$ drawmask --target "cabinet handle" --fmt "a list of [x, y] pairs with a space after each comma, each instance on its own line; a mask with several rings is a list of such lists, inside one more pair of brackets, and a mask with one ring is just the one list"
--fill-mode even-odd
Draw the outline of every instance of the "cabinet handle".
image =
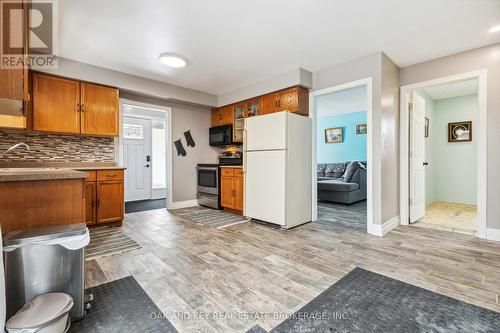
[[76, 110], [74, 111], [79, 112], [80, 110], [80, 105], [78, 102], [75, 107]]
[[85, 111], [85, 107], [83, 103], [81, 106], [81, 112], [84, 112]]

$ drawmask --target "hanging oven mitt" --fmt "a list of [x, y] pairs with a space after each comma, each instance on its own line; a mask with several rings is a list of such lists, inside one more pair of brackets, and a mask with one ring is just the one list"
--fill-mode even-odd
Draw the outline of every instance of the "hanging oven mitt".
[[190, 130], [189, 130], [185, 132], [184, 131], [184, 135], [186, 139], [188, 147], [195, 147], [195, 143], [190, 132]]
[[180, 139], [174, 142], [177, 151], [178, 157], [179, 155], [186, 156], [186, 154], [187, 154], [184, 148]]

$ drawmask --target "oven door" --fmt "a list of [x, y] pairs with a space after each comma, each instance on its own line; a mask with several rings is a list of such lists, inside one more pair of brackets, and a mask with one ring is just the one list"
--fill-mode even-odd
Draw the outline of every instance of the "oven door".
[[197, 167], [198, 187], [198, 193], [206, 193], [216, 195], [218, 195], [218, 168], [208, 167]]

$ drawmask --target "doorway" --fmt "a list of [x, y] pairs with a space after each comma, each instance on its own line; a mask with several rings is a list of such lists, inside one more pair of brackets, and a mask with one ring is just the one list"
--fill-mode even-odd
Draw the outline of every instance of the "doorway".
[[[324, 218], [332, 212], [346, 217], [344, 225], [353, 224], [352, 227], [361, 228], [374, 235], [383, 236], [382, 225], [374, 225], [374, 217], [379, 216], [380, 206], [373, 203], [373, 164], [374, 148], [372, 143], [375, 135], [372, 129], [373, 110], [372, 89], [372, 77], [310, 93], [310, 113], [313, 120], [313, 182], [312, 186], [313, 194], [313, 220]], [[334, 108], [338, 114], [327, 115], [335, 118], [327, 119], [321, 119], [325, 114], [320, 110], [322, 104], [327, 105], [327, 99], [336, 99], [340, 102]], [[361, 146], [365, 149], [361, 156], [351, 156], [352, 149], [343, 149], [347, 144], [347, 138], [362, 142]], [[354, 162], [360, 170], [356, 179], [342, 179], [350, 162]], [[346, 109], [345, 104], [362, 105], [361, 110]], [[344, 121], [345, 125], [338, 123], [339, 126], [326, 126], [329, 121]], [[340, 192], [332, 193], [334, 185], [339, 187]], [[336, 153], [331, 151], [334, 146], [341, 149]], [[354, 225], [354, 220], [359, 221], [361, 218], [361, 225]], [[342, 149], [347, 156], [339, 156]], [[330, 157], [332, 163], [323, 163]], [[324, 164], [330, 169], [323, 170]], [[346, 192], [347, 186], [350, 193], [339, 193]], [[324, 177], [332, 177], [337, 179], [328, 179]], [[353, 213], [356, 217], [352, 220]]]
[[467, 234], [486, 239], [486, 106], [485, 73], [480, 71], [452, 77], [402, 87], [401, 124], [407, 124], [401, 126], [401, 223], [419, 227], [431, 228]]
[[128, 101], [122, 101], [122, 129], [120, 137], [121, 159], [125, 169], [125, 207], [126, 213], [130, 213], [148, 210], [166, 208], [171, 199], [171, 160], [170, 135], [170, 109]]

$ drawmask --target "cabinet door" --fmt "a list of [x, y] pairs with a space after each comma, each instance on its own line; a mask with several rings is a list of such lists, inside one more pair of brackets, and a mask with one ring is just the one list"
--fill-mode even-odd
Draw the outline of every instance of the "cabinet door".
[[246, 113], [246, 103], [240, 103], [234, 105], [233, 114], [234, 119], [233, 120], [233, 142], [238, 142], [242, 143], [243, 141], [244, 121]]
[[276, 95], [277, 94], [274, 93], [266, 95], [260, 97], [260, 110], [263, 115], [275, 112], [277, 111], [277, 102]]
[[88, 83], [81, 83], [81, 133], [85, 134], [111, 136], [118, 136], [119, 93], [117, 89]]
[[91, 225], [96, 223], [96, 210], [97, 182], [84, 182], [84, 192], [85, 202], [84, 213], [85, 213], [84, 217], [84, 221], [87, 225]]
[[233, 112], [234, 106], [232, 105], [224, 107], [223, 107], [221, 111], [222, 111], [222, 125], [226, 125], [233, 124]]
[[233, 179], [234, 203], [233, 208], [239, 211], [243, 211], [243, 204], [244, 184], [244, 178], [242, 177], [236, 177]]
[[222, 176], [221, 179], [221, 206], [226, 208], [230, 208], [232, 209], [234, 205], [233, 194], [233, 177], [226, 176]]
[[77, 81], [48, 76], [35, 73], [33, 76], [33, 129], [36, 131], [43, 131], [65, 133], [80, 133], [80, 83]]
[[221, 125], [222, 121], [222, 114], [220, 111], [220, 109], [213, 109], [212, 112], [211, 127], [216, 127]]
[[297, 112], [298, 110], [298, 91], [297, 87], [292, 89], [285, 90], [277, 93], [278, 105], [278, 111], [282, 111], [287, 110], [291, 112]]
[[123, 220], [124, 216], [124, 182], [120, 180], [121, 181], [111, 181], [97, 182], [97, 223], [118, 222]]

